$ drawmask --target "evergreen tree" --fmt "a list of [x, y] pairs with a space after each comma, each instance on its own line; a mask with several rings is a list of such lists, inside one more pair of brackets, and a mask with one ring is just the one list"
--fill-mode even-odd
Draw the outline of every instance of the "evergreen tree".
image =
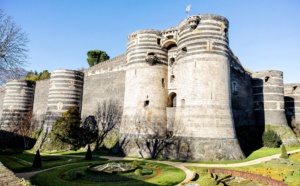
[[42, 167], [41, 158], [39, 151], [38, 149], [34, 158], [34, 160], [32, 166], [34, 168]]
[[282, 142], [279, 135], [274, 131], [272, 130], [268, 130], [264, 132], [262, 137], [263, 145], [263, 146], [273, 148], [278, 148], [281, 144]]
[[61, 116], [56, 122], [52, 129], [52, 134], [51, 136], [53, 140], [57, 140], [61, 142], [66, 143], [70, 145], [72, 150], [77, 150], [82, 147], [86, 146], [86, 145], [95, 141], [98, 133], [98, 129], [91, 126], [87, 124], [83, 124], [81, 127], [81, 121], [79, 109], [78, 107], [72, 107], [67, 111], [62, 114], [62, 118]]
[[289, 157], [286, 150], [284, 143], [281, 147], [281, 156], [279, 157], [287, 159]]
[[99, 50], [91, 50], [87, 52], [87, 57], [88, 55], [87, 61], [90, 67], [91, 67], [101, 62], [108, 60], [110, 57], [108, 56], [106, 52]]
[[92, 153], [90, 147], [90, 145], [88, 145], [88, 149], [85, 156], [85, 160], [92, 160]]

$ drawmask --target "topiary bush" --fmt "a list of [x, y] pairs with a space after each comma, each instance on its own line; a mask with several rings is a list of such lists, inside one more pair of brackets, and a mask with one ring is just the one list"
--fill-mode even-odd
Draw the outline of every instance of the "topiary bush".
[[262, 137], [263, 145], [264, 147], [277, 148], [282, 144], [282, 142], [279, 136], [275, 131], [271, 130], [268, 130], [264, 132]]
[[92, 153], [90, 147], [90, 145], [88, 145], [88, 149], [85, 156], [85, 160], [92, 160], [93, 156], [92, 158]]
[[142, 174], [142, 173], [141, 169], [136, 169], [134, 173], [136, 176], [141, 176]]
[[34, 168], [42, 167], [41, 157], [38, 149], [34, 158], [34, 160], [32, 166]]
[[281, 154], [280, 158], [285, 158], [285, 159], [289, 158], [289, 157], [286, 150], [284, 143], [281, 147]]

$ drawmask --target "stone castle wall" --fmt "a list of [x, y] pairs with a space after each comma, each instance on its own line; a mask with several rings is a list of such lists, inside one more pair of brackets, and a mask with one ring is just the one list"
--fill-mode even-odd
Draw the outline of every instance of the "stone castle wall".
[[8, 128], [14, 125], [19, 123], [22, 119], [27, 117], [27, 115], [29, 115], [32, 110], [33, 106], [34, 96], [35, 82], [31, 82], [22, 80], [18, 80], [14, 79], [13, 80], [9, 80], [6, 84], [6, 93], [3, 100], [3, 107], [1, 121], [1, 128]]
[[254, 107], [256, 122], [261, 125], [287, 125], [287, 121], [285, 116], [284, 99], [283, 75], [281, 71], [270, 70], [268, 71], [261, 71], [252, 73], [253, 83], [254, 102], [255, 108]]
[[57, 118], [71, 107], [77, 106], [81, 108], [82, 119], [91, 115], [95, 115], [98, 105], [110, 100], [117, 101], [123, 109], [123, 114], [119, 141], [129, 140], [127, 147], [123, 149], [126, 155], [149, 157], [149, 152], [156, 148], [150, 146], [161, 142], [172, 134], [178, 139], [173, 146], [175, 151], [164, 151], [164, 158], [208, 160], [219, 160], [240, 159], [244, 157], [237, 140], [236, 128], [246, 126], [265, 126], [270, 125], [283, 138], [283, 142], [289, 146], [298, 143], [288, 126], [285, 114], [290, 122], [300, 122], [300, 84], [289, 84], [283, 87], [283, 75], [281, 71], [267, 71], [251, 72], [245, 69], [230, 49], [228, 33], [229, 23], [227, 19], [221, 16], [210, 14], [201, 14], [189, 17], [180, 22], [178, 26], [162, 30], [141, 30], [134, 32], [128, 36], [126, 53], [91, 67], [82, 72], [71, 70], [57, 70], [53, 71], [49, 80], [36, 82], [35, 87], [23, 81], [8, 82], [6, 89], [0, 89], [0, 116], [2, 120], [6, 117], [5, 112], [11, 112], [15, 107], [27, 110], [33, 107], [33, 113], [36, 118], [51, 128]]
[[49, 79], [45, 79], [47, 80], [37, 81], [36, 83], [34, 101], [33, 110], [33, 114], [36, 120], [40, 122], [41, 122], [45, 119], [47, 110], [48, 98], [49, 91], [50, 81]]
[[252, 73], [253, 81], [254, 106], [255, 118], [257, 124], [264, 127], [265, 131], [272, 130], [276, 132], [280, 137], [283, 143], [287, 146], [298, 146], [299, 142], [296, 136], [288, 125], [287, 118], [285, 112], [284, 92], [283, 77], [283, 72], [274, 70], [270, 70], [268, 71], [261, 71]]
[[98, 104], [102, 104], [104, 101], [113, 100], [118, 102], [122, 108], [124, 103], [125, 81], [125, 71], [126, 55], [124, 54], [122, 55], [107, 61], [103, 62], [92, 67], [88, 69], [83, 73], [85, 73], [83, 90], [82, 105], [82, 119], [90, 115], [95, 115], [95, 112], [97, 109]]
[[289, 84], [285, 84], [284, 86], [284, 90], [285, 108], [288, 121], [291, 126], [292, 122], [300, 123], [300, 84], [298, 83], [291, 83]]
[[232, 57], [230, 61], [230, 66], [231, 100], [232, 108], [234, 123], [236, 127], [243, 126], [255, 125], [254, 115], [253, 110], [253, 98], [252, 83], [252, 79], [250, 75], [234, 57]]
[[66, 112], [69, 108], [73, 107], [77, 107], [81, 108], [82, 97], [83, 87], [83, 81], [84, 75], [81, 71], [67, 70], [56, 70], [51, 73], [49, 89], [46, 117], [46, 124], [48, 128], [52, 128], [58, 118], [62, 116], [62, 113]]
[[0, 120], [1, 120], [3, 109], [3, 105], [5, 93], [6, 91], [5, 92], [6, 88], [4, 87], [0, 87]]

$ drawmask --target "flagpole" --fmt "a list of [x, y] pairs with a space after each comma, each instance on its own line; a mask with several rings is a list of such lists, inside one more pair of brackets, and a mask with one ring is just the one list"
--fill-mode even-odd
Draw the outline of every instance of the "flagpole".
[[191, 9], [191, 5], [190, 4], [186, 7], [186, 12], [188, 18], [188, 15]]

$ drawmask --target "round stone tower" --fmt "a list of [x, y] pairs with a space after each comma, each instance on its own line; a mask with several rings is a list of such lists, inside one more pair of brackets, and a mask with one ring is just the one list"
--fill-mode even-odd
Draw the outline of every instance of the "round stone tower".
[[219, 160], [240, 159], [244, 157], [237, 140], [234, 125], [231, 108], [230, 79], [229, 49], [228, 28], [229, 24], [226, 18], [217, 15], [205, 14], [192, 16], [182, 21], [178, 27], [178, 38], [177, 63], [178, 77], [176, 77], [177, 85], [177, 104], [175, 117], [174, 134], [182, 139], [178, 159]]
[[288, 121], [290, 125], [300, 124], [300, 84], [298, 83], [290, 83], [284, 85], [285, 106], [286, 113]]
[[154, 138], [157, 139], [165, 137], [166, 131], [166, 125], [167, 121], [166, 116], [167, 94], [167, 51], [161, 48], [161, 31], [153, 30], [141, 30], [133, 33], [128, 36], [127, 47], [127, 65], [125, 83], [124, 110], [123, 113], [122, 125], [120, 131], [121, 135], [121, 139], [127, 138], [130, 141], [139, 142], [137, 147], [135, 142], [124, 149], [127, 155], [140, 155], [144, 157], [148, 157], [152, 155], [146, 150], [145, 142]]
[[32, 110], [33, 106], [34, 94], [35, 86], [35, 82], [26, 81], [22, 80], [17, 80], [13, 79], [15, 80], [9, 80], [6, 84], [6, 93], [4, 97], [3, 107], [2, 118], [2, 124], [1, 129], [5, 129], [9, 130], [12, 125], [20, 123], [21, 119], [23, 119], [28, 116]]
[[51, 74], [50, 81], [50, 85], [48, 99], [48, 103], [46, 117], [46, 124], [48, 129], [51, 129], [55, 123], [58, 117], [61, 117], [63, 112], [67, 111], [70, 107], [77, 107], [81, 108], [81, 103], [83, 87], [83, 80], [84, 76], [82, 72], [78, 71], [70, 70], [54, 70]]
[[256, 123], [264, 128], [265, 131], [270, 129], [276, 131], [278, 135], [280, 135], [281, 139], [286, 146], [290, 146], [299, 145], [299, 143], [296, 137], [292, 131], [288, 126], [288, 125], [285, 113], [284, 92], [283, 79], [283, 75], [282, 71], [271, 70], [267, 71], [260, 71], [252, 73], [253, 83], [254, 107]]

